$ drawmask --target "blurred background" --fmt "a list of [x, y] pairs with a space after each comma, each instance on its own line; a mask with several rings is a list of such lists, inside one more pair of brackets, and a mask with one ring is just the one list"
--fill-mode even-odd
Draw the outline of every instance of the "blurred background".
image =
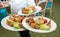
[[[55, 21], [57, 24], [57, 28], [54, 32], [48, 33], [40, 33], [30, 32], [31, 37], [60, 37], [60, 15], [59, 17], [60, 13], [60, 0], [53, 0], [53, 5], [52, 9], [53, 11], [52, 16], [49, 16], [49, 12], [50, 11], [46, 10], [46, 15], [47, 13], [46, 17], [48, 17]], [[17, 32], [15, 32], [7, 30], [2, 27], [0, 27], [0, 37], [20, 37], [20, 34]], [[10, 6], [6, 7], [6, 8], [9, 14], [11, 13], [10, 8]], [[43, 7], [41, 8], [44, 8], [45, 2], [39, 5]]]

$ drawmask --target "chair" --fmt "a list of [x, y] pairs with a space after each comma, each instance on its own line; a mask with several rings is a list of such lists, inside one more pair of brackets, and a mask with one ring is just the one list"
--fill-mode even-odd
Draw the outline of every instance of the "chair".
[[45, 10], [48, 9], [50, 10], [50, 15], [52, 15], [52, 10], [53, 0], [36, 0], [37, 5], [42, 7], [42, 11], [44, 16], [45, 16]]
[[42, 10], [41, 11], [44, 16], [45, 16], [45, 6], [47, 1], [45, 0], [36, 0], [36, 5], [42, 7]]
[[49, 9], [50, 11], [50, 17], [52, 14], [52, 12], [53, 0], [47, 0], [46, 6], [45, 9]]

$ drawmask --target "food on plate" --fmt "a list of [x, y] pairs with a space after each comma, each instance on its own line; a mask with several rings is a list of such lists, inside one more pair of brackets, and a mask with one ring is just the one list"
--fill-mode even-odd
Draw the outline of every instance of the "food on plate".
[[22, 21], [24, 18], [24, 16], [20, 16], [15, 14], [11, 14], [7, 20], [7, 24], [12, 27], [20, 29], [18, 28], [22, 28], [22, 24], [21, 26]]
[[36, 10], [34, 6], [29, 6], [22, 8], [22, 13], [27, 14], [31, 14], [35, 12]]
[[25, 21], [29, 23], [29, 24], [34, 23], [34, 20], [31, 16], [30, 18]]
[[11, 26], [12, 26], [12, 25], [14, 21], [9, 19], [7, 19], [7, 24]]
[[32, 14], [34, 11], [33, 10], [29, 10], [28, 13], [28, 14]]
[[51, 21], [49, 21], [46, 19], [40, 17], [36, 19], [37, 18], [29, 17], [26, 21], [32, 28], [36, 29], [45, 30], [49, 30], [50, 28]]
[[19, 26], [19, 22], [14, 22], [13, 25], [13, 27], [17, 28], [21, 28]]
[[41, 24], [40, 27], [41, 30], [49, 30], [49, 26], [46, 24]]

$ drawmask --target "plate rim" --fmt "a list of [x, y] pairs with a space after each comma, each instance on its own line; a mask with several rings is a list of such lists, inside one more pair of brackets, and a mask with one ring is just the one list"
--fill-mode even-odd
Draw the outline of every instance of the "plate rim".
[[[46, 32], [48, 31], [45, 32], [33, 31], [33, 29], [32, 30], [27, 27], [25, 27], [24, 23], [23, 25], [24, 22], [23, 21], [29, 18], [30, 17], [26, 18], [22, 21], [23, 26], [28, 30], [32, 31], [32, 32], [43, 33], [47, 33], [55, 31], [57, 27], [57, 24], [55, 23], [56, 22], [51, 19], [51, 23], [52, 21], [55, 25], [55, 28], [53, 30]], [[48, 17], [43, 17], [46, 18]], [[37, 17], [39, 17], [38, 15]], [[48, 19], [50, 19], [49, 17]], [[35, 28], [35, 30], [36, 30], [36, 29]]]
[[[20, 9], [18, 12], [18, 15], [22, 15], [27, 16], [37, 13], [37, 11], [35, 13], [29, 14], [20, 14], [20, 11], [22, 13]], [[39, 6], [35, 6], [35, 7], [39, 7], [40, 9], [41, 10], [37, 10], [39, 11], [43, 10], [41, 9], [43, 8]]]
[[[9, 16], [7, 16], [1, 20], [1, 25], [4, 28], [11, 31], [23, 31], [27, 29], [21, 28], [21, 29], [15, 29], [15, 28], [11, 27], [9, 25], [5, 23], [5, 26], [4, 23], [2, 23], [3, 21], [6, 22], [6, 21], [3, 20], [5, 20], [9, 18]], [[6, 26], [9, 26], [10, 28], [8, 28]], [[10, 28], [13, 28], [13, 29], [10, 29]], [[14, 29], [14, 30], [13, 30]]]

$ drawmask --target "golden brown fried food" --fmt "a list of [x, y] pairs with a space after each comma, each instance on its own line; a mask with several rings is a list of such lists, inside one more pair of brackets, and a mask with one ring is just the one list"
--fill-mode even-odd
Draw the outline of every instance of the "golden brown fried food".
[[30, 9], [27, 7], [23, 8], [27, 11]]
[[14, 21], [9, 19], [8, 18], [7, 23], [8, 25], [12, 26], [12, 25]]
[[[46, 29], [45, 25], [49, 27], [50, 27], [51, 21], [51, 19], [48, 23], [47, 19], [40, 18], [36, 19], [33, 19], [33, 17], [28, 17], [30, 18], [25, 21], [31, 26], [31, 27], [35, 29], [39, 29], [45, 27]], [[42, 26], [41, 27], [41, 25], [42, 25]], [[47, 27], [47, 29], [48, 29], [48, 28]]]
[[33, 6], [28, 6], [28, 8], [34, 10], [36, 8]]
[[30, 10], [35, 11], [35, 7], [33, 6], [29, 6], [22, 8], [22, 13], [27, 14], [28, 14], [28, 13]]
[[18, 22], [23, 22], [21, 21], [25, 18], [23, 17], [19, 17], [18, 20]]
[[22, 13], [27, 14], [28, 13], [26, 9], [24, 7], [22, 10]]
[[30, 24], [32, 28], [35, 28], [36, 24], [37, 23], [32, 23]]
[[14, 27], [18, 28], [22, 28], [23, 27], [21, 23], [22, 21], [25, 17], [26, 16], [21, 16], [14, 14], [12, 14], [8, 17], [10, 18], [6, 20], [8, 21], [6, 21], [8, 25], [13, 27], [16, 28]]

